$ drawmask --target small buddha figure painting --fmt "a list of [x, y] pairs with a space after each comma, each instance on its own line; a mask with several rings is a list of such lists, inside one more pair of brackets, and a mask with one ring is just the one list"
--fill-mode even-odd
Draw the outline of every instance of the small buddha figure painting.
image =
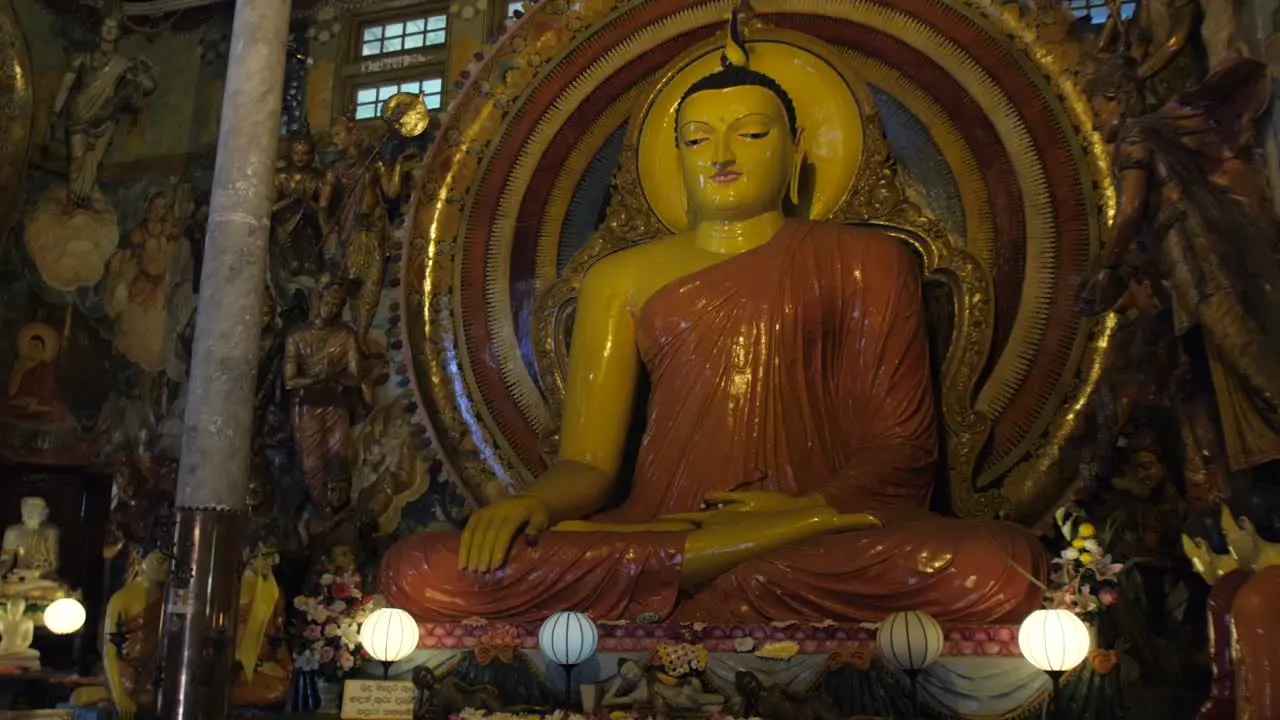
[[68, 408], [58, 399], [57, 371], [54, 363], [61, 349], [61, 338], [54, 328], [42, 322], [31, 322], [22, 327], [19, 334], [15, 359], [9, 374], [4, 412], [10, 417], [38, 421], [59, 422], [69, 418]]

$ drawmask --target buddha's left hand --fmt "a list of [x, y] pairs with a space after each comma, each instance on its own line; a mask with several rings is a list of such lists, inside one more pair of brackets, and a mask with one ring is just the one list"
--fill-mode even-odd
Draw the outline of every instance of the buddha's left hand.
[[829, 506], [821, 495], [815, 494], [800, 496], [794, 496], [783, 493], [766, 491], [739, 491], [737, 492], [709, 492], [704, 498], [704, 503], [709, 509], [700, 512], [684, 513], [660, 516], [659, 520], [666, 520], [701, 523], [723, 513], [758, 513], [762, 514], [783, 512], [798, 509]]

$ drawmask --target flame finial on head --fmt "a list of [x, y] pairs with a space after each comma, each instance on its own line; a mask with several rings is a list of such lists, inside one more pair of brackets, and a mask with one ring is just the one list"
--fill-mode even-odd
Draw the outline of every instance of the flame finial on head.
[[749, 59], [745, 40], [742, 33], [740, 17], [741, 11], [741, 6], [734, 8], [731, 15], [724, 49], [721, 56], [721, 64], [723, 68], [736, 67], [747, 67]]

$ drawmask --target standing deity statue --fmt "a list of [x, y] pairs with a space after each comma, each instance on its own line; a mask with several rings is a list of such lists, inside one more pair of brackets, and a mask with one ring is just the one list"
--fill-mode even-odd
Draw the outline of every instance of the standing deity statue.
[[[1117, 188], [1117, 215], [1101, 267], [1083, 294], [1088, 311], [1098, 312], [1114, 308], [1132, 278], [1146, 278], [1172, 309], [1172, 334], [1179, 339], [1180, 365], [1175, 377], [1174, 398], [1192, 441], [1187, 457], [1189, 485], [1199, 472], [1217, 497], [1226, 495], [1228, 472], [1246, 470], [1280, 458], [1280, 321], [1280, 265], [1274, 251], [1280, 229], [1273, 214], [1265, 171], [1255, 157], [1254, 136], [1257, 120], [1271, 100], [1266, 65], [1245, 58], [1226, 63], [1198, 87], [1179, 94], [1154, 113], [1143, 113], [1143, 92], [1138, 64], [1125, 53], [1113, 57], [1092, 80], [1092, 104], [1105, 141], [1114, 145], [1113, 171]], [[1138, 252], [1140, 236], [1148, 251]]]
[[91, 203], [99, 167], [112, 139], [117, 122], [123, 113], [140, 111], [143, 100], [156, 90], [155, 68], [146, 58], [130, 59], [117, 52], [117, 44], [122, 35], [118, 18], [106, 17], [102, 22], [99, 34], [99, 47], [95, 50], [74, 55], [54, 103], [52, 121], [66, 113], [66, 132], [69, 159], [68, 180], [68, 199], [73, 207], [87, 207]]
[[346, 295], [344, 289], [338, 283], [326, 282], [319, 290], [310, 321], [292, 331], [285, 342], [283, 383], [290, 396], [293, 433], [304, 477], [313, 505], [321, 507], [326, 505], [326, 474], [336, 462], [345, 467], [351, 415], [349, 396], [361, 383], [360, 352], [355, 332], [340, 319]]
[[[636, 111], [640, 170], [671, 167], [670, 178], [643, 191], [671, 228], [687, 218], [690, 228], [607, 256], [590, 266], [581, 285], [573, 328], [558, 459], [525, 490], [475, 512], [463, 532], [425, 532], [402, 539], [382, 557], [380, 586], [389, 603], [428, 621], [458, 621], [477, 616], [514, 622], [536, 621], [558, 610], [590, 611], [597, 620], [673, 619], [679, 622], [868, 622], [900, 610], [922, 610], [945, 622], [993, 622], [1021, 618], [1041, 604], [1046, 555], [1033, 533], [1010, 523], [942, 518], [928, 511], [940, 451], [919, 261], [899, 239], [881, 230], [785, 217], [785, 200], [798, 206], [809, 138], [861, 137], [866, 124], [841, 72], [819, 93], [802, 93], [831, 62], [818, 40], [801, 37], [758, 54], [748, 50], [735, 13], [722, 55], [677, 60], [658, 99]], [[632, 409], [639, 402], [646, 412], [646, 429], [632, 478], [621, 475]], [[835, 155], [821, 171], [854, 177], [859, 157]], [[609, 498], [629, 479], [629, 492], [621, 506], [605, 511]], [[648, 397], [637, 397], [642, 366], [651, 379]]]
[[316, 166], [314, 141], [307, 129], [303, 128], [290, 134], [288, 162], [276, 172], [273, 184], [271, 274], [277, 295], [286, 302], [293, 290], [314, 285], [314, 279], [324, 269], [322, 245], [326, 230], [326, 219], [320, 208], [321, 194], [327, 175]]
[[387, 162], [379, 154], [380, 148], [367, 148], [366, 139], [351, 117], [336, 117], [331, 132], [332, 145], [344, 155], [328, 173], [321, 194], [320, 207], [324, 216], [333, 212], [332, 204], [336, 194], [339, 200], [326, 243], [329, 261], [352, 292], [351, 313], [360, 349], [367, 354], [379, 354], [369, 343], [368, 335], [380, 301], [390, 236], [387, 202], [400, 198], [403, 187], [406, 164], [412, 159], [412, 150], [405, 152], [393, 162]]

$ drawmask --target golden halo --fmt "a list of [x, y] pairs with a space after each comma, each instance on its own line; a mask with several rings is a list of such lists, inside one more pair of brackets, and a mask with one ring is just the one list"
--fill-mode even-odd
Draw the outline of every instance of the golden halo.
[[[853, 189], [864, 145], [864, 113], [860, 99], [868, 97], [865, 88], [835, 50], [809, 36], [772, 28], [753, 28], [747, 43], [750, 56], [749, 67], [774, 79], [789, 95], [795, 107], [806, 165], [812, 172], [812, 189], [807, 199], [810, 220], [823, 220], [833, 215]], [[713, 39], [686, 52], [660, 72], [653, 90], [632, 118], [630, 135], [638, 150], [637, 157], [651, 159], [638, 167], [641, 190], [652, 209], [672, 233], [688, 229], [680, 160], [675, 140], [676, 110], [681, 99], [692, 84], [719, 69], [725, 42]]]
[[44, 342], [44, 352], [42, 356], [29, 359], [41, 362], [50, 362], [56, 358], [60, 349], [60, 335], [52, 326], [42, 322], [32, 322], [22, 327], [19, 333], [17, 350], [20, 356], [24, 354], [29, 346], [32, 339], [38, 337]]

